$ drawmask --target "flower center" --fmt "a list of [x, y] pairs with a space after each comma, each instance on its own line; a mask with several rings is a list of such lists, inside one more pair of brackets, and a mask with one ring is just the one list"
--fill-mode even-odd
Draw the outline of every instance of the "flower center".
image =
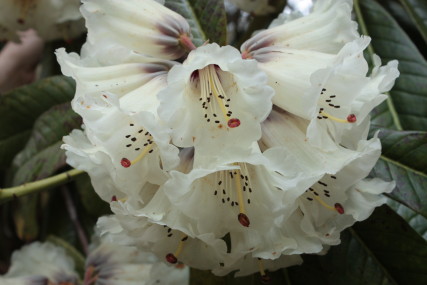
[[240, 166], [240, 169], [225, 171], [215, 172], [215, 181], [217, 181], [217, 188], [215, 188], [214, 195], [220, 197], [223, 204], [229, 203], [232, 207], [236, 206], [240, 209], [237, 218], [240, 224], [245, 227], [249, 227], [250, 224], [250, 220], [247, 215], [245, 206], [251, 203], [251, 199], [247, 197], [245, 201], [245, 196], [248, 197], [252, 193], [252, 189], [248, 173], [247, 165], [244, 163], [235, 163], [235, 165]]
[[[340, 214], [344, 214], [345, 212], [344, 207], [339, 203], [334, 203], [334, 206], [332, 206], [323, 200], [320, 193], [322, 193], [324, 197], [328, 199], [332, 196], [331, 192], [327, 189], [328, 185], [320, 180], [314, 185], [307, 190], [306, 191], [305, 198], [310, 202], [315, 200], [321, 205], [325, 208], [332, 211], [337, 212]], [[337, 179], [336, 176], [329, 176], [333, 179]]]
[[[127, 134], [125, 137], [126, 141], [125, 147], [129, 149], [133, 149], [133, 151], [137, 153], [137, 156], [130, 154], [135, 157], [131, 160], [125, 157], [121, 159], [121, 164], [125, 169], [135, 164], [140, 161], [148, 154], [154, 151], [155, 144], [152, 137], [150, 133], [143, 128], [139, 128], [138, 130], [133, 132], [133, 134]], [[136, 127], [135, 124], [131, 123], [128, 125], [132, 128]]]
[[199, 100], [204, 114], [204, 119], [209, 123], [214, 123], [221, 127], [225, 124], [230, 128], [235, 128], [240, 126], [240, 120], [237, 118], [231, 118], [233, 113], [230, 108], [231, 100], [224, 90], [218, 75], [217, 70], [220, 70], [218, 66], [214, 65], [208, 65], [207, 67], [193, 72], [191, 76], [191, 80], [200, 82], [200, 96]]
[[[350, 114], [344, 119], [343, 119], [330, 114], [334, 112], [334, 110], [342, 108], [341, 107], [341, 106], [333, 102], [337, 95], [332, 94], [328, 96], [325, 94], [327, 90], [324, 87], [321, 92], [321, 100], [319, 104], [321, 106], [318, 113], [317, 119], [321, 120], [324, 119], [330, 119], [336, 122], [343, 123], [354, 123], [358, 120], [357, 119], [355, 114]], [[328, 112], [326, 110], [327, 108]]]

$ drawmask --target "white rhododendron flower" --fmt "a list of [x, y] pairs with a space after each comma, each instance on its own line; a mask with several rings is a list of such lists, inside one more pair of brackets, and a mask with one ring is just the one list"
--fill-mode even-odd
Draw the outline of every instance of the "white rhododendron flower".
[[78, 285], [78, 277], [74, 267], [74, 262], [66, 253], [64, 249], [49, 242], [42, 243], [38, 242], [31, 243], [32, 244], [25, 246], [12, 254], [11, 265], [8, 272], [3, 276], [5, 279], [0, 278], [1, 284], [9, 284], [38, 284], [42, 285], [53, 284], [63, 284]]
[[267, 79], [263, 72], [258, 69], [255, 61], [242, 60], [238, 50], [229, 46], [220, 47], [216, 44], [210, 44], [198, 48], [190, 53], [182, 65], [175, 65], [168, 74], [168, 86], [159, 93], [160, 105], [158, 112], [160, 117], [172, 128], [172, 136], [174, 144], [181, 147], [200, 147], [213, 153], [225, 147], [239, 145], [243, 147], [251, 145], [255, 141], [259, 139], [261, 135], [260, 124], [266, 117], [271, 110], [271, 98], [273, 94], [273, 90], [265, 84]]
[[80, 4], [80, 0], [0, 0], [1, 9], [0, 14], [0, 40], [18, 40], [17, 31], [23, 31], [29, 29], [34, 29], [43, 40], [52, 40], [59, 39], [70, 40], [82, 34], [85, 30], [83, 19], [79, 11]]
[[[241, 48], [244, 58], [255, 58], [259, 63], [259, 67], [267, 73], [269, 80], [269, 85], [273, 87], [276, 93], [273, 99], [274, 104], [289, 112], [311, 121], [307, 131], [307, 137], [313, 145], [328, 151], [336, 149], [336, 145], [342, 142], [343, 133], [348, 133], [356, 128], [363, 123], [372, 109], [387, 98], [383, 93], [389, 91], [399, 74], [396, 61], [391, 61], [384, 67], [380, 67], [380, 61], [375, 59], [376, 69], [368, 78], [368, 65], [363, 56], [363, 50], [367, 48], [370, 39], [366, 37], [359, 38], [350, 16], [351, 1], [318, 1], [312, 14], [299, 18], [260, 32], [243, 44]], [[322, 21], [329, 21], [328, 32], [318, 36], [312, 34], [326, 27], [321, 24], [319, 29], [313, 29], [312, 25], [317, 22], [318, 26]], [[327, 18], [328, 13], [336, 13], [341, 16], [331, 21]], [[300, 33], [293, 34], [293, 24], [298, 25]], [[343, 23], [339, 24], [342, 18]]]
[[168, 285], [187, 285], [189, 282], [189, 268], [185, 265], [173, 267], [159, 261], [152, 253], [138, 250], [136, 247], [124, 246], [109, 242], [105, 238], [91, 243], [91, 249], [86, 261], [84, 279], [84, 284], [103, 284], [120, 285], [124, 284], [147, 285], [157, 284]]
[[124, 202], [118, 201], [112, 202], [111, 206], [114, 216], [106, 217], [101, 217], [98, 221], [97, 225], [102, 236], [114, 243], [126, 245], [135, 246], [143, 250], [148, 250], [154, 253], [160, 260], [169, 262], [171, 264], [183, 263], [191, 267], [203, 270], [211, 269], [219, 267], [223, 264], [227, 248], [226, 243], [221, 239], [215, 238], [213, 234], [205, 234], [195, 237], [191, 237], [186, 233], [181, 231], [179, 227], [173, 227], [172, 225], [160, 224], [151, 222], [141, 211], [137, 209], [135, 201], [129, 200]]
[[191, 43], [190, 38], [190, 27], [184, 18], [180, 15], [166, 8], [160, 3], [165, 1], [143, 0], [145, 1], [133, 0], [83, 0], [83, 5], [81, 10], [86, 20], [86, 25], [88, 28], [88, 42], [93, 45], [103, 42], [119, 43], [130, 50], [157, 58], [170, 59], [175, 59], [179, 58], [187, 52], [187, 44]]

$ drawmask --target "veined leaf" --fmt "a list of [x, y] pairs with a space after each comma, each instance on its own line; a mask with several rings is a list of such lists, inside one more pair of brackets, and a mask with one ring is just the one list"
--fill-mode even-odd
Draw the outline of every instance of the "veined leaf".
[[427, 218], [427, 192], [424, 190], [427, 189], [427, 162], [424, 157], [427, 157], [427, 132], [404, 131], [382, 130], [379, 134], [383, 147], [383, 154], [371, 174], [372, 175], [388, 181], [393, 180], [396, 182], [396, 188], [389, 196], [393, 199], [401, 203], [415, 212]]
[[419, 31], [423, 37], [427, 44], [427, 2], [424, 0], [400, 0], [400, 1], [405, 8], [405, 9], [414, 21]]
[[63, 103], [68, 102], [73, 98], [75, 87], [73, 80], [62, 76], [57, 76], [42, 80], [30, 85], [18, 88], [0, 97], [0, 130], [2, 130], [0, 134], [0, 167], [4, 168], [8, 166], [13, 158], [25, 145], [30, 135], [34, 122], [40, 115], [51, 107]]
[[404, 205], [398, 202], [391, 199], [390, 198], [387, 202], [387, 203], [392, 209], [408, 222], [409, 225], [420, 235], [426, 240], [427, 240], [427, 218], [417, 213], [411, 209]]
[[427, 283], [427, 273], [426, 269], [427, 259], [427, 251], [426, 242], [400, 217], [387, 206], [383, 206], [375, 210], [374, 214], [366, 221], [357, 224], [351, 229], [342, 233], [341, 237], [342, 243], [337, 246], [333, 246], [325, 256], [318, 256], [312, 255], [304, 256], [304, 263], [299, 267], [292, 267], [287, 270], [291, 280], [290, 284], [299, 285], [336, 284], [356, 285], [369, 284], [417, 284], [421, 285]]
[[355, 1], [356, 4], [360, 2], [360, 13], [358, 21], [361, 25], [362, 31], [372, 37], [372, 45], [375, 52], [385, 61], [396, 59], [399, 61], [399, 66], [400, 76], [390, 94], [389, 100], [376, 109], [373, 115], [373, 120], [375, 124], [383, 127], [408, 130], [427, 130], [427, 62], [410, 39], [393, 18], [379, 4], [374, 1], [368, 0]]
[[206, 41], [215, 42], [221, 45], [226, 45], [226, 37], [227, 33], [226, 28], [227, 25], [226, 16], [223, 0], [166, 0], [166, 6], [180, 14], [187, 20], [191, 27], [193, 42], [196, 46], [200, 46]]
[[38, 118], [35, 123], [29, 140], [25, 147], [14, 159], [13, 164], [15, 171], [13, 182], [14, 185], [17, 185], [47, 177], [52, 174], [60, 168], [65, 166], [65, 158], [64, 151], [59, 148], [62, 143], [62, 137], [68, 134], [72, 129], [81, 127], [81, 119], [77, 114], [73, 112], [69, 103], [66, 103], [53, 107]]
[[[362, 223], [357, 223], [353, 228], [356, 233], [382, 266], [386, 269], [395, 281], [399, 284], [410, 284], [415, 285], [427, 284], [427, 242], [412, 229], [406, 222], [387, 206], [383, 206], [375, 210], [374, 214], [366, 221]], [[373, 282], [370, 284], [381, 284]]]

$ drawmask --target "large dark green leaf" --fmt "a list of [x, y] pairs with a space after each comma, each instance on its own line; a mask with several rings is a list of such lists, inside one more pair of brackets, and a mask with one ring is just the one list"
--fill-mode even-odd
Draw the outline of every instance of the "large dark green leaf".
[[68, 134], [72, 129], [80, 127], [81, 123], [80, 117], [72, 111], [69, 103], [59, 105], [55, 106], [40, 116], [35, 122], [31, 136], [23, 150], [17, 155], [13, 162], [13, 165], [16, 171], [14, 176], [13, 183], [15, 186], [23, 183], [40, 179], [50, 176], [60, 168], [65, 166], [65, 158], [64, 151], [59, 148], [62, 143], [62, 137]]
[[405, 8], [405, 9], [412, 18], [417, 26], [419, 31], [423, 37], [426, 42], [427, 42], [427, 2], [424, 0], [400, 0], [400, 1]]
[[197, 47], [201, 45], [206, 41], [215, 42], [221, 45], [225, 45], [227, 32], [226, 29], [227, 23], [223, 0], [166, 0], [166, 6], [180, 14], [187, 20], [191, 28], [194, 43]]
[[427, 240], [427, 218], [426, 218], [420, 214], [419, 214], [406, 206], [398, 202], [391, 199], [389, 199], [387, 203], [393, 210], [406, 220], [411, 227], [420, 235], [426, 240]]
[[421, 285], [427, 283], [427, 249], [425, 240], [418, 235], [403, 219], [386, 206], [375, 209], [374, 213], [366, 222], [358, 223], [351, 229], [342, 234], [342, 243], [338, 246], [333, 246], [325, 256], [305, 256], [303, 265], [299, 267], [293, 267], [287, 270], [291, 280], [291, 284], [301, 285], [334, 284], [358, 285], [367, 284], [417, 284]]
[[364, 23], [362, 30], [372, 37], [372, 45], [375, 52], [386, 62], [396, 58], [399, 62], [399, 70], [401, 74], [390, 94], [390, 99], [376, 110], [373, 116], [373, 120], [376, 124], [384, 127], [408, 130], [427, 130], [427, 63], [417, 48], [393, 18], [377, 3], [371, 0], [360, 0], [361, 12], [362, 20], [359, 14], [359, 23]]
[[73, 81], [65, 77], [59, 76], [42, 80], [27, 86], [18, 88], [0, 97], [0, 156], [0, 167], [4, 168], [8, 166], [13, 158], [25, 145], [31, 133], [31, 130], [36, 119], [44, 112], [55, 105], [67, 102], [71, 100], [74, 94], [75, 86]]
[[419, 284], [427, 284], [427, 242], [421, 237], [400, 217], [387, 206], [384, 206], [377, 209], [368, 221], [362, 223], [358, 223], [354, 226], [354, 230], [366, 246], [381, 264], [399, 284], [410, 284], [414, 285]]
[[379, 134], [383, 147], [383, 153], [380, 159], [371, 174], [388, 181], [393, 180], [396, 182], [396, 188], [390, 195], [391, 198], [403, 204], [411, 209], [415, 212], [427, 218], [427, 162], [424, 157], [427, 157], [427, 132], [382, 130]]

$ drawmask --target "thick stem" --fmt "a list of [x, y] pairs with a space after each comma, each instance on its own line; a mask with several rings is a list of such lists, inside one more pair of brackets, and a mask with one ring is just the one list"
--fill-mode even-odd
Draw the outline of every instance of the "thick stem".
[[86, 172], [74, 169], [45, 179], [37, 181], [23, 184], [15, 187], [7, 188], [0, 189], [0, 204], [12, 199], [50, 189], [60, 185], [62, 185], [72, 181]]

